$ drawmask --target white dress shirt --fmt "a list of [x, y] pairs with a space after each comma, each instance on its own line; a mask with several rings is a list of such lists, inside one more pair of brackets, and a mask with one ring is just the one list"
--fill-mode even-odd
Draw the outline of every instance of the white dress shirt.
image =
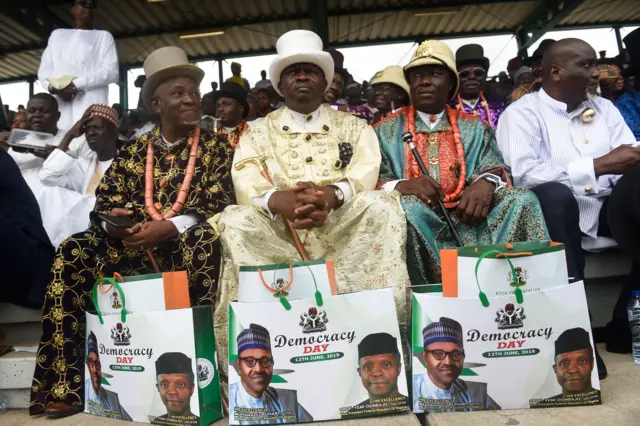
[[[538, 92], [526, 95], [507, 108], [501, 117], [497, 129], [497, 140], [505, 161], [511, 169], [515, 186], [533, 188], [546, 182], [559, 182], [570, 188], [576, 196], [580, 212], [580, 230], [591, 237], [597, 237], [599, 212], [604, 201], [602, 195], [608, 194], [620, 177], [619, 175], [604, 175], [596, 178], [594, 167], [594, 159], [601, 157], [622, 144], [635, 144], [635, 139], [617, 108], [607, 99], [596, 97], [584, 102], [573, 111], [567, 113], [567, 105], [554, 99], [542, 89]], [[582, 122], [580, 115], [589, 107], [597, 111], [592, 122]]]
[[[320, 108], [309, 114], [302, 114], [288, 109], [294, 121], [301, 127], [305, 129], [312, 128], [312, 125], [316, 123], [319, 118], [320, 112]], [[252, 199], [255, 205], [261, 208], [270, 214], [273, 220], [277, 217], [268, 209], [268, 203], [270, 198], [278, 189], [272, 189], [260, 197], [256, 197]], [[344, 203], [345, 203], [354, 196], [353, 190], [346, 179], [332, 184], [336, 186], [343, 192], [344, 198]]]

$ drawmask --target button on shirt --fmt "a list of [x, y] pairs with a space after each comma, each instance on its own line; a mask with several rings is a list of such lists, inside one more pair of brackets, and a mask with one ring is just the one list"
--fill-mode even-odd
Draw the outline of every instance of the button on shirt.
[[[635, 139], [620, 113], [610, 101], [599, 97], [584, 102], [573, 111], [567, 113], [567, 105], [554, 99], [542, 89], [538, 92], [526, 95], [506, 109], [499, 122], [497, 130], [497, 140], [505, 161], [511, 169], [516, 186], [532, 188], [547, 182], [559, 182], [570, 188], [576, 196], [580, 212], [580, 230], [591, 237], [597, 237], [599, 212], [604, 201], [603, 196], [619, 181], [620, 175], [604, 175], [596, 178], [594, 167], [594, 159], [601, 157], [622, 144], [634, 144]], [[588, 107], [597, 111], [592, 121], [584, 123], [580, 116]]]

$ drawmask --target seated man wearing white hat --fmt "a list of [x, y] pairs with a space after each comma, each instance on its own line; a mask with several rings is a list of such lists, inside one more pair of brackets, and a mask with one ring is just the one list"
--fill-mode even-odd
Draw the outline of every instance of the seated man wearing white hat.
[[[458, 90], [459, 79], [453, 54], [447, 45], [437, 40], [429, 40], [421, 44], [404, 70], [410, 88], [412, 105], [393, 115], [377, 125], [376, 130], [381, 144], [382, 158], [379, 185], [383, 190], [400, 193], [402, 205], [407, 216], [408, 239], [407, 244], [407, 263], [413, 285], [441, 282], [440, 249], [455, 247], [456, 241], [437, 205], [437, 198], [441, 199], [450, 210], [451, 218], [464, 245], [492, 244], [520, 241], [544, 240], [549, 238], [538, 200], [532, 192], [518, 188], [508, 188], [509, 176], [491, 128], [477, 117], [446, 105]], [[416, 160], [403, 140], [404, 133], [410, 133], [422, 161], [428, 169], [428, 176], [423, 176]]]
[[380, 71], [375, 74], [370, 83], [374, 92], [373, 105], [378, 111], [374, 117], [373, 126], [391, 114], [410, 104], [410, 90], [405, 78], [402, 67], [396, 65], [389, 66]]
[[[322, 50], [322, 41], [314, 32], [297, 30], [285, 34], [277, 42], [278, 55], [271, 64], [270, 75], [274, 86], [285, 98], [287, 107], [273, 112], [263, 119], [251, 124], [236, 148], [232, 175], [239, 205], [226, 208], [223, 214], [209, 221], [220, 225], [223, 248], [223, 270], [215, 315], [215, 328], [219, 351], [226, 352], [228, 335], [228, 302], [237, 298], [239, 267], [279, 263], [284, 258], [299, 256], [281, 218], [291, 221], [303, 247], [312, 259], [332, 259], [335, 263], [339, 293], [393, 286], [401, 322], [406, 325], [405, 289], [408, 284], [408, 274], [403, 260], [406, 234], [406, 225], [397, 194], [371, 191], [376, 185], [380, 162], [380, 151], [375, 131], [362, 120], [322, 104], [324, 93], [333, 76], [334, 64], [330, 55]], [[270, 181], [253, 162], [259, 162], [264, 158]], [[227, 359], [225, 352], [219, 359]]]
[[[233, 150], [227, 141], [219, 141], [215, 134], [201, 130], [196, 124], [200, 116], [199, 85], [205, 73], [189, 63], [185, 51], [176, 47], [165, 47], [154, 52], [146, 59], [144, 67], [147, 78], [142, 89], [142, 97], [149, 109], [160, 118], [161, 124], [135, 140], [127, 142], [120, 149], [96, 190], [96, 202], [91, 217], [92, 227], [84, 232], [72, 235], [61, 244], [54, 260], [51, 281], [46, 290], [42, 321], [43, 329], [33, 381], [30, 414], [44, 413], [51, 416], [65, 416], [82, 410], [84, 401], [84, 344], [85, 310], [92, 305], [91, 290], [97, 278], [111, 276], [116, 272], [126, 276], [150, 273], [156, 267], [162, 271], [188, 271], [191, 305], [213, 304], [216, 296], [220, 261], [218, 235], [205, 220], [235, 201], [230, 171]], [[123, 228], [112, 226], [127, 220], [131, 223]]]

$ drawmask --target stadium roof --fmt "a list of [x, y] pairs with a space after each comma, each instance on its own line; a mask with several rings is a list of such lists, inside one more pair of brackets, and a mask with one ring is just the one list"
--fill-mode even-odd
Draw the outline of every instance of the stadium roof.
[[[274, 53], [277, 37], [291, 29], [311, 29], [319, 33], [328, 46], [345, 47], [420, 40], [433, 37], [448, 38], [503, 34], [516, 34], [520, 48], [529, 46], [550, 29], [564, 29], [640, 25], [640, 0], [538, 0], [525, 1], [501, 0], [219, 0], [98, 0], [95, 27], [110, 31], [116, 39], [121, 67], [139, 66], [150, 52], [161, 46], [177, 45], [185, 49], [192, 60], [208, 60]], [[0, 83], [35, 77], [40, 59], [50, 33], [57, 28], [71, 28], [70, 0], [19, 0], [3, 2], [0, 14]], [[218, 33], [220, 35], [184, 39], [179, 36]]]

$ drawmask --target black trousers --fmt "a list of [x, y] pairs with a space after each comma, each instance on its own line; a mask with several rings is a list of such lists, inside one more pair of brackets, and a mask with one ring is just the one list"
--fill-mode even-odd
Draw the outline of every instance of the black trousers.
[[41, 309], [44, 301], [45, 290], [50, 278], [50, 272], [55, 252], [51, 244], [43, 243], [16, 226], [15, 222], [0, 215], [0, 265], [3, 287], [0, 288], [0, 301], [12, 303], [34, 309]]
[[[584, 279], [585, 257], [581, 244], [584, 235], [579, 228], [579, 210], [577, 201], [571, 190], [563, 184], [556, 182], [548, 182], [533, 189], [540, 202], [547, 226], [552, 240], [564, 243], [566, 252], [569, 277], [574, 277], [575, 281]], [[627, 321], [626, 306], [631, 296], [632, 291], [640, 288], [640, 259], [634, 259], [633, 269], [628, 281], [621, 292], [613, 312], [613, 318]], [[598, 235], [618, 239], [611, 231], [609, 225], [610, 221], [627, 221], [629, 229], [637, 229], [640, 219], [634, 221], [627, 216], [621, 217], [609, 207], [608, 199], [602, 207], [599, 218]], [[625, 186], [621, 191], [629, 191]], [[629, 197], [636, 196], [630, 193]], [[613, 191], [618, 191], [617, 187]]]

